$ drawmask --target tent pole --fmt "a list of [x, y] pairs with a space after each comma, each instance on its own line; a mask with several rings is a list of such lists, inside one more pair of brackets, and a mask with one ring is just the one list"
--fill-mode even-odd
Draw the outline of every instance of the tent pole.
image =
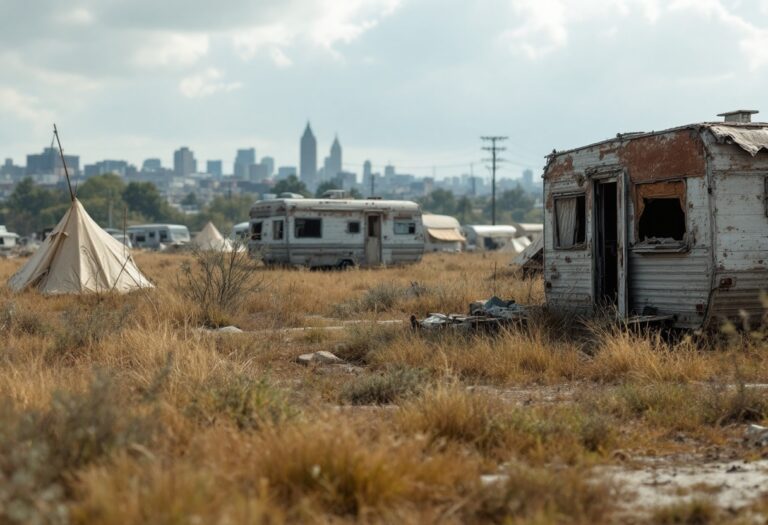
[[55, 122], [54, 125], [54, 135], [56, 139], [59, 148], [60, 156], [64, 169], [70, 195], [72, 201], [76, 200], [75, 199], [75, 195], [72, 189], [71, 183], [62, 148], [57, 129]]

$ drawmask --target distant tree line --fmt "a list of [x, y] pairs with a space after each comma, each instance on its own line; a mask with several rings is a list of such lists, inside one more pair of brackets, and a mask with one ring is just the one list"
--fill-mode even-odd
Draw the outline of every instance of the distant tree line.
[[[461, 224], [490, 224], [492, 219], [492, 204], [490, 196], [471, 197], [466, 195], [457, 197], [450, 190], [438, 189], [418, 201], [425, 212], [455, 216]], [[539, 222], [543, 220], [541, 208], [534, 208], [535, 202], [533, 197], [519, 186], [516, 188], [497, 193], [496, 206], [496, 224], [503, 224], [513, 222]]]
[[[77, 196], [93, 219], [103, 227], [111, 225], [118, 229], [122, 227], [123, 215], [127, 212], [127, 225], [149, 222], [186, 224], [192, 231], [200, 230], [209, 219], [227, 236], [233, 224], [248, 220], [250, 209], [256, 197], [250, 194], [240, 194], [229, 197], [217, 196], [197, 214], [186, 214], [172, 207], [161, 195], [155, 185], [149, 182], [131, 182], [127, 184], [118, 176], [110, 173], [89, 178], [77, 190]], [[70, 206], [69, 194], [65, 191], [46, 188], [35, 184], [29, 177], [17, 184], [8, 200], [0, 205], [0, 224], [4, 224], [11, 230], [24, 236], [55, 226]], [[184, 200], [197, 200], [193, 193]]]

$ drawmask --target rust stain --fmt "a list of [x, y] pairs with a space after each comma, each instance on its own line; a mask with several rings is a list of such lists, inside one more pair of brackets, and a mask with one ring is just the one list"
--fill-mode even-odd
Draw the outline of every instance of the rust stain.
[[615, 146], [604, 146], [606, 147], [601, 147], [599, 151], [599, 159], [603, 161], [606, 156], [616, 153], [617, 149]]
[[623, 165], [627, 168], [631, 180], [636, 183], [676, 178], [693, 177], [704, 177], [706, 170], [706, 159], [703, 141], [694, 130], [681, 130], [661, 135], [657, 135], [632, 139], [622, 146], [618, 153]]
[[545, 177], [552, 180], [561, 178], [567, 175], [571, 175], [573, 172], [573, 158], [570, 154], [563, 158], [554, 158], [546, 170]]

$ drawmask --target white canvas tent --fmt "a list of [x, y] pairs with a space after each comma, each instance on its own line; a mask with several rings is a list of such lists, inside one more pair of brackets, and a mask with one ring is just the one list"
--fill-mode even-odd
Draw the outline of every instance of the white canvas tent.
[[234, 248], [232, 241], [224, 238], [212, 222], [209, 221], [199, 233], [194, 238], [193, 243], [199, 248], [203, 250], [224, 251], [229, 252], [233, 250]]
[[8, 280], [8, 287], [17, 292], [29, 288], [35, 288], [45, 294], [55, 294], [114, 291], [124, 293], [140, 288], [149, 288], [153, 286], [139, 270], [126, 247], [105, 231], [91, 218], [78, 200], [73, 198], [71, 207], [28, 262]]

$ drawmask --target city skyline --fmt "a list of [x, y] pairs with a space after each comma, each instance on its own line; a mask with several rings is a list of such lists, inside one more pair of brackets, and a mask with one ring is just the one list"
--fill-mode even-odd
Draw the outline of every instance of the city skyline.
[[[278, 164], [296, 163], [295, 131], [310, 118], [318, 130], [338, 131], [344, 142], [347, 163], [357, 171], [368, 157], [380, 168], [390, 162], [418, 175], [430, 175], [432, 165], [459, 172], [472, 162], [483, 177], [476, 137], [491, 134], [509, 135], [508, 173], [515, 174], [527, 167], [539, 171], [548, 152], [615, 136], [617, 132], [648, 130], [714, 118], [717, 113], [739, 107], [762, 109], [763, 87], [768, 79], [768, 6], [765, 2], [632, 0], [567, 2], [560, 0], [489, 0], [485, 2], [386, 0], [271, 2], [233, 2], [210, 11], [203, 0], [193, 8], [179, 1], [111, 3], [84, 0], [75, 7], [42, 0], [33, 16], [25, 1], [7, 0], [0, 7], [4, 53], [0, 56], [0, 156], [17, 160], [46, 144], [54, 120], [61, 128], [65, 150], [79, 153], [86, 162], [117, 158], [136, 164], [154, 156], [169, 165], [173, 150], [188, 144], [202, 163], [211, 158], [231, 163], [234, 148], [252, 145], [278, 159]], [[695, 55], [681, 39], [680, 28], [693, 24], [708, 35]], [[319, 136], [319, 151], [327, 151], [332, 135]]]

